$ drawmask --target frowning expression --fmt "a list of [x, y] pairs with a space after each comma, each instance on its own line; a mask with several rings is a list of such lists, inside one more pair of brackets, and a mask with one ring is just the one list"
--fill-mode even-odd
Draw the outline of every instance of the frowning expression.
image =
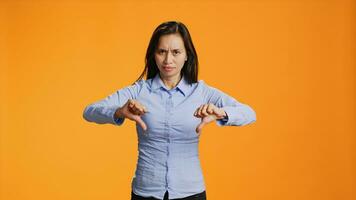
[[176, 33], [174, 34], [170, 34], [161, 36], [158, 43], [157, 48], [155, 52], [155, 60], [160, 72], [160, 75], [165, 78], [172, 78], [179, 77], [181, 69], [183, 68], [184, 64], [187, 59], [186, 48], [185, 50], [184, 42], [180, 34]]

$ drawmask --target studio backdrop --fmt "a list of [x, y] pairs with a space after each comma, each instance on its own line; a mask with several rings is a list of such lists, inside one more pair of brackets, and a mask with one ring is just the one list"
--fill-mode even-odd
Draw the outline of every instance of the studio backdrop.
[[145, 53], [154, 28], [164, 21], [174, 20], [183, 22], [189, 29], [199, 57], [199, 79], [250, 105], [256, 112], [257, 122], [246, 126], [220, 127], [213, 123], [205, 126], [200, 139], [199, 152], [209, 200], [356, 200], [355, 95], [355, 48], [356, 8], [355, 1], [349, 0], [185, 0], [174, 1], [153, 0], [0, 0], [0, 90], [1, 178], [1, 200], [126, 200], [130, 198], [131, 182], [137, 159], [137, 136], [134, 122], [126, 120], [123, 126], [101, 125], [86, 122], [82, 116], [85, 106], [133, 83], [143, 71]]

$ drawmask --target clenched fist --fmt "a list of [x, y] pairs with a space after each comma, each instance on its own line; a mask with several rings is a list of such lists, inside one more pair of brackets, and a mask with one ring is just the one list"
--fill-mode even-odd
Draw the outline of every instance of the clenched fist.
[[147, 127], [143, 120], [139, 117], [147, 112], [148, 112], [147, 108], [141, 104], [141, 103], [136, 100], [132, 99], [129, 99], [122, 107], [117, 109], [114, 116], [116, 117], [114, 118], [127, 118], [133, 121], [134, 121], [140, 125], [145, 132], [147, 129]]
[[216, 107], [214, 104], [203, 104], [199, 108], [198, 107], [194, 113], [194, 116], [198, 118], [202, 118], [201, 123], [197, 126], [196, 130], [197, 134], [200, 134], [202, 129], [204, 125], [216, 120], [217, 119], [221, 119], [227, 116], [226, 112], [221, 108]]

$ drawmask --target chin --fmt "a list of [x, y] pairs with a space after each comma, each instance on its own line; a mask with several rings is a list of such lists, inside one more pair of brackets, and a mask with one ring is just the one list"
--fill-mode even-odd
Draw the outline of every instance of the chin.
[[159, 73], [165, 77], [173, 77], [178, 75], [180, 73], [172, 72], [161, 72]]

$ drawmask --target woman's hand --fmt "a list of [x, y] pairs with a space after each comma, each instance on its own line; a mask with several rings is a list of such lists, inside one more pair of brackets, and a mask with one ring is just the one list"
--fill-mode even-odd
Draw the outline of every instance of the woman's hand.
[[198, 118], [202, 118], [201, 123], [197, 126], [196, 131], [199, 135], [204, 125], [216, 120], [217, 119], [221, 119], [227, 116], [226, 112], [221, 108], [216, 107], [214, 104], [203, 104], [194, 112], [194, 116]]
[[143, 120], [139, 117], [147, 112], [148, 112], [146, 107], [136, 100], [132, 99], [129, 99], [122, 107], [116, 110], [115, 115], [116, 118], [127, 118], [134, 121], [140, 125], [145, 132], [147, 129], [147, 127]]

